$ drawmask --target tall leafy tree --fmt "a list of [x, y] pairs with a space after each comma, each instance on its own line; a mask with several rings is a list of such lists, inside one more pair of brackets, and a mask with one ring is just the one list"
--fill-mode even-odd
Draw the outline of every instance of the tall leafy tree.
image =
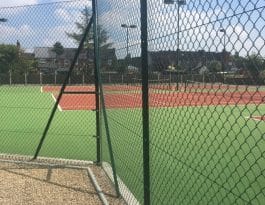
[[256, 54], [251, 54], [251, 55], [246, 57], [244, 60], [244, 64], [245, 68], [249, 71], [250, 74], [253, 79], [257, 79], [258, 78], [261, 71], [265, 70], [265, 62], [263, 58], [260, 55]]
[[18, 64], [19, 60], [19, 51], [16, 45], [9, 45], [1, 44], [0, 47], [0, 73], [7, 73], [7, 72], [15, 69]]
[[220, 72], [222, 69], [222, 65], [220, 61], [215, 60], [211, 61], [208, 65], [208, 68], [210, 72]]
[[[77, 32], [70, 33], [66, 33], [68, 37], [73, 38], [78, 45], [82, 38], [82, 37], [89, 22], [92, 15], [91, 9], [89, 7], [85, 7], [81, 12], [81, 22], [77, 22], [75, 23], [77, 30]], [[97, 30], [99, 37], [99, 43], [100, 49], [108, 49], [112, 44], [108, 42], [109, 37], [108, 36], [107, 32], [103, 29], [101, 25], [98, 25], [98, 32]], [[92, 49], [93, 47], [93, 29], [91, 29], [85, 42], [84, 47], [84, 48], [88, 49]]]
[[28, 58], [25, 54], [23, 49], [19, 48], [21, 47], [16, 45], [11, 45], [1, 44], [0, 47], [0, 73], [7, 73], [9, 72], [21, 74], [32, 72], [36, 72], [37, 70], [37, 61], [32, 58]]
[[56, 42], [53, 46], [53, 47], [52, 51], [56, 54], [56, 58], [57, 70], [59, 67], [59, 56], [61, 56], [64, 52], [64, 48], [60, 42]]

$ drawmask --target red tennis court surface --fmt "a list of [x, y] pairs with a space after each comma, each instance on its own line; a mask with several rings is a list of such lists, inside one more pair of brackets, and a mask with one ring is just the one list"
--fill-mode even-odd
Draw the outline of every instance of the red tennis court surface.
[[248, 118], [258, 121], [265, 121], [265, 116], [253, 116]]
[[[257, 105], [265, 103], [265, 91], [251, 92], [242, 92], [236, 91], [238, 92], [179, 92], [157, 93], [149, 93], [149, 101], [150, 107], [168, 107], [191, 106], [200, 106], [223, 105], [234, 105], [255, 104]], [[129, 90], [129, 86], [123, 86], [118, 87], [110, 86], [104, 86], [104, 89], [114, 91], [112, 90], [121, 91], [124, 87], [124, 93], [108, 93], [104, 95], [105, 103], [106, 108], [141, 108], [142, 104], [142, 98], [141, 93], [137, 92], [133, 93], [125, 93]], [[95, 109], [95, 94], [64, 94], [59, 105], [62, 110], [91, 110]], [[66, 88], [66, 91], [94, 91], [94, 86], [70, 86]], [[58, 95], [60, 88], [59, 86], [44, 86], [42, 89], [43, 92], [50, 92], [56, 97]]]

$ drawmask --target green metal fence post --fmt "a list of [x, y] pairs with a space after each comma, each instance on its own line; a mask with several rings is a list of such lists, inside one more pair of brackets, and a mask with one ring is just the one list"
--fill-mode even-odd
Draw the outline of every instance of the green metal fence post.
[[145, 205], [149, 205], [150, 203], [150, 169], [149, 148], [149, 109], [148, 88], [148, 44], [147, 23], [147, 0], [141, 0], [141, 58], [142, 70], [141, 68], [142, 76], [142, 109], [143, 131], [143, 157], [144, 191], [144, 203]]
[[97, 50], [98, 42], [97, 35], [96, 37], [97, 31], [97, 19], [95, 3], [93, 3], [93, 7], [92, 10], [94, 18], [93, 25], [93, 29], [94, 47], [94, 67], [95, 83], [95, 87], [96, 111], [96, 138], [97, 160], [97, 164], [100, 165], [101, 163], [101, 142], [100, 123], [100, 110], [99, 83], [98, 74], [97, 70], [99, 67], [99, 58]]
[[[120, 196], [120, 192], [118, 183], [116, 169], [112, 145], [109, 128], [108, 123], [107, 113], [106, 110], [104, 96], [103, 91], [101, 78], [99, 70], [100, 66], [99, 51], [99, 43], [97, 31], [97, 20], [95, 22], [96, 25], [94, 26], [96, 27], [94, 31], [94, 39], [96, 62], [96, 74], [98, 78], [99, 92], [100, 96], [100, 102], [102, 110], [104, 122], [104, 125], [106, 130], [106, 134], [108, 147], [110, 158], [113, 174], [113, 175], [115, 190], [118, 198]], [[93, 0], [92, 3], [94, 19], [95, 18], [97, 19], [97, 0]]]

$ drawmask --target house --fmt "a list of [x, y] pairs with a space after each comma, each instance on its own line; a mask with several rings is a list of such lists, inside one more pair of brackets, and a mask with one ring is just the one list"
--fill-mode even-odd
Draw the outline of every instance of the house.
[[[54, 52], [52, 47], [35, 47], [34, 50], [35, 59], [37, 59], [40, 72], [45, 73], [63, 72], [67, 72], [69, 69], [74, 58], [77, 48], [64, 48], [64, 51], [62, 55], [58, 56], [56, 56], [55, 52]], [[81, 72], [85, 70], [91, 72], [89, 73], [93, 73], [94, 63], [94, 53], [93, 49], [89, 49], [88, 51], [86, 50], [82, 50], [78, 57], [74, 70], [76, 71], [74, 72]], [[101, 67], [104, 69], [108, 69], [112, 64], [116, 58], [115, 51], [115, 49], [106, 49], [103, 51], [102, 49], [101, 56]]]
[[229, 65], [230, 57], [230, 53], [228, 52], [207, 52], [203, 50], [195, 51], [172, 51], [168, 50], [170, 51], [153, 51], [149, 52], [149, 65], [151, 70], [156, 71], [164, 72], [166, 70], [170, 68], [175, 68], [176, 70], [176, 65], [177, 63], [180, 67], [178, 70], [181, 72], [199, 72], [200, 68], [203, 66], [207, 66], [209, 62], [213, 61], [214, 60], [222, 62], [225, 65]]
[[41, 73], [50, 73], [55, 71], [56, 67], [55, 61], [56, 59], [56, 54], [53, 52], [51, 47], [38, 47], [34, 48], [34, 54], [36, 61], [37, 59], [38, 64], [38, 68]]

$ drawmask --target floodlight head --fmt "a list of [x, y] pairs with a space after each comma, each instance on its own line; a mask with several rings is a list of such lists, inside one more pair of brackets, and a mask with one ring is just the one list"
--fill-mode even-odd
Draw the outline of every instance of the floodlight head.
[[130, 28], [136, 28], [138, 26], [134, 25], [130, 25]]
[[175, 1], [173, 0], [164, 0], [164, 4], [174, 4]]
[[7, 22], [7, 19], [5, 18], [0, 18], [0, 22]]
[[222, 27], [219, 31], [223, 33], [226, 33], [226, 30], [223, 28]]
[[186, 0], [179, 0], [176, 2], [180, 5], [186, 5]]
[[164, 3], [167, 4], [172, 4], [177, 3], [179, 5], [185, 5], [186, 4], [186, 0], [164, 0]]

